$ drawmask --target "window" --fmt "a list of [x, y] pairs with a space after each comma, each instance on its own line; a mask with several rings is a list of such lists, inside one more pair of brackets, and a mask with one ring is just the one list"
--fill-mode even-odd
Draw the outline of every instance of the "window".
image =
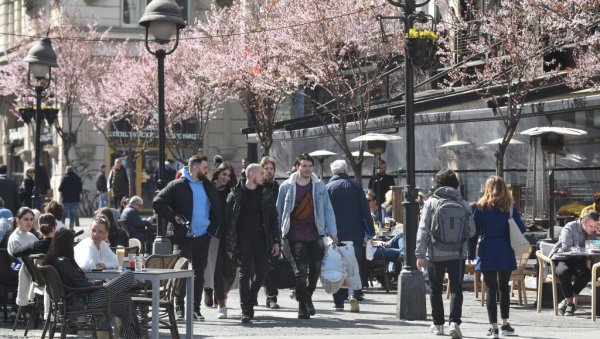
[[122, 23], [125, 25], [133, 25], [137, 26], [139, 21], [144, 13], [145, 8], [149, 1], [150, 0], [122, 0]]

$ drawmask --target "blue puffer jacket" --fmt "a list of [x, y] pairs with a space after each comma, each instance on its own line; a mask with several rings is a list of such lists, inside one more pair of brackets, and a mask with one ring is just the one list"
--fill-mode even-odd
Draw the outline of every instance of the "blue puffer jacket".
[[[311, 181], [312, 183], [313, 205], [316, 225], [319, 235], [337, 236], [337, 232], [336, 221], [334, 213], [327, 190], [324, 183], [312, 173]], [[282, 231], [281, 234], [282, 238], [285, 238], [290, 228], [290, 215], [294, 207], [296, 191], [296, 181], [299, 174], [295, 172], [288, 179], [281, 184], [276, 205], [278, 213], [279, 223]]]

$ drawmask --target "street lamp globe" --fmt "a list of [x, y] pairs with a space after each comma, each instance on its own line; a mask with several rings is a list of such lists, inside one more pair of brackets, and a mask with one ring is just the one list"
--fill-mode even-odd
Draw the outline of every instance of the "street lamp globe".
[[29, 71], [37, 80], [41, 80], [45, 78], [49, 75], [52, 67], [58, 67], [56, 54], [52, 47], [50, 38], [47, 37], [35, 42], [28, 52], [24, 60], [25, 62], [29, 63]]
[[146, 43], [148, 40], [148, 33], [154, 36], [156, 42], [162, 45], [168, 43], [173, 35], [177, 33], [177, 40], [180, 29], [184, 28], [186, 24], [182, 16], [180, 7], [174, 2], [170, 0], [153, 0], [148, 4], [142, 17], [138, 23], [146, 28]]

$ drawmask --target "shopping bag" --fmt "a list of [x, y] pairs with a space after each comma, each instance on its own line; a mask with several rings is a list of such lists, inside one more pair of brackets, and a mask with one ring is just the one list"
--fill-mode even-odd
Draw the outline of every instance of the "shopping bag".
[[346, 278], [342, 285], [343, 288], [347, 288], [355, 290], [359, 290], [362, 288], [362, 284], [360, 276], [359, 267], [357, 260], [355, 256], [354, 245], [352, 241], [345, 241], [338, 245], [338, 248], [345, 262], [346, 266]]
[[521, 231], [515, 221], [512, 214], [512, 206], [511, 206], [509, 219], [508, 220], [511, 246], [517, 256], [530, 251], [530, 244]]
[[339, 290], [346, 277], [346, 266], [341, 253], [335, 244], [331, 244], [327, 246], [322, 264], [320, 278], [321, 283], [328, 294], [334, 294]]

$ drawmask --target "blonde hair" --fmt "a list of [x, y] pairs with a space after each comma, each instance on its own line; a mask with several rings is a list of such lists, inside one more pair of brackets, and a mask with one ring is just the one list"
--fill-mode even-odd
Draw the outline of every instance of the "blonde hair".
[[483, 196], [479, 200], [477, 203], [478, 208], [491, 210], [495, 207], [504, 212], [508, 212], [512, 206], [513, 202], [512, 197], [502, 177], [493, 175], [488, 178], [485, 183]]

